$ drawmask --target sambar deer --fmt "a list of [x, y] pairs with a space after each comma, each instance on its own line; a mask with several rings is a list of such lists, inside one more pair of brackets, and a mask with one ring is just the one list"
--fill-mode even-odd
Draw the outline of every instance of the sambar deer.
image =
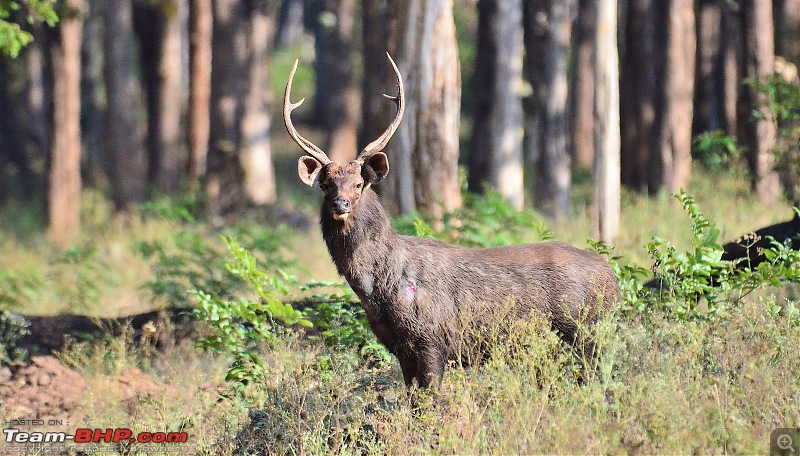
[[293, 140], [309, 155], [299, 158], [298, 173], [303, 182], [323, 191], [320, 219], [322, 233], [335, 266], [360, 299], [371, 327], [381, 343], [398, 358], [406, 385], [411, 386], [415, 380], [421, 388], [440, 383], [447, 361], [459, 358], [457, 351], [465, 344], [457, 324], [464, 321], [483, 322], [494, 309], [506, 308], [503, 319], [527, 319], [536, 311], [570, 344], [591, 345], [591, 336], [582, 334], [580, 321], [592, 327], [601, 310], [617, 300], [619, 293], [617, 280], [609, 265], [597, 255], [562, 243], [552, 242], [481, 249], [462, 248], [431, 239], [400, 235], [393, 228], [372, 186], [380, 182], [389, 172], [388, 158], [382, 151], [398, 127], [404, 112], [404, 91], [402, 77], [393, 60], [387, 54], [397, 80], [398, 96], [383, 95], [397, 104], [396, 116], [384, 133], [360, 152], [355, 160], [343, 164], [332, 162], [322, 150], [300, 135], [293, 125], [290, 115], [305, 99], [293, 104], [290, 100], [292, 82], [297, 66], [296, 61], [287, 81], [283, 110], [285, 126]]

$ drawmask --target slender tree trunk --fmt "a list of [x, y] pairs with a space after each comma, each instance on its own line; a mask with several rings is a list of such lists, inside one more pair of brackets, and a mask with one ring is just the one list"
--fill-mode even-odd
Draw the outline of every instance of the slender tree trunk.
[[358, 96], [353, 73], [352, 51], [354, 38], [355, 0], [316, 0], [319, 4], [311, 10], [316, 12], [315, 31], [317, 56], [316, 65], [316, 73], [315, 108], [317, 121], [326, 130], [327, 138], [325, 150], [331, 159], [338, 162], [346, 162], [354, 159], [358, 151], [356, 140], [358, 118]]
[[274, 33], [274, 2], [263, 0], [246, 3], [235, 0], [216, 0], [213, 4], [213, 26], [211, 104], [212, 117], [207, 180], [208, 210], [211, 217], [218, 217], [242, 208], [245, 203], [265, 204], [274, 200], [274, 176], [269, 138], [270, 127], [267, 66]]
[[65, 0], [60, 14], [61, 19], [51, 47], [51, 56], [53, 76], [53, 138], [49, 166], [48, 217], [48, 237], [56, 246], [65, 247], [72, 243], [80, 230], [80, 193], [81, 187], [80, 164], [81, 143], [80, 126], [80, 57], [84, 2], [80, 0]]
[[594, 122], [593, 103], [595, 94], [594, 77], [595, 14], [594, 16], [595, 0], [579, 0], [579, 10], [575, 28], [574, 49], [574, 67], [572, 81], [572, 157], [574, 167], [581, 171], [589, 171], [593, 168], [594, 156]]
[[738, 107], [739, 93], [742, 76], [740, 62], [742, 58], [742, 35], [738, 5], [726, 2], [723, 7], [722, 12], [723, 35], [722, 37], [720, 62], [721, 70], [720, 79], [721, 95], [723, 107], [724, 129], [727, 135], [735, 137], [739, 136], [738, 113]]
[[656, 133], [657, 94], [661, 78], [661, 73], [657, 63], [660, 57], [657, 45], [656, 26], [657, 17], [655, 0], [630, 0], [628, 4], [625, 39], [626, 47], [621, 77], [621, 92], [625, 94], [621, 99], [621, 171], [622, 183], [631, 188], [638, 190], [648, 190], [649, 172], [655, 154], [652, 141]]
[[790, 62], [797, 66], [800, 66], [800, 1], [794, 0], [774, 0], [774, 12], [776, 32], [775, 31], [776, 40], [775, 44], [776, 54], [783, 57]]
[[268, 0], [253, 1], [253, 10], [249, 13], [248, 27], [249, 64], [241, 125], [241, 142], [240, 146], [241, 164], [244, 171], [244, 189], [249, 202], [258, 205], [263, 205], [275, 202], [276, 196], [275, 180], [270, 139], [271, 117], [269, 112], [270, 102], [269, 60], [275, 33], [275, 16]]
[[620, 214], [620, 137], [619, 62], [617, 44], [617, 0], [601, 0], [596, 3], [595, 10], [596, 26], [594, 59], [595, 79], [594, 110], [595, 124], [594, 133], [595, 151], [594, 188], [595, 202], [597, 209], [596, 234], [601, 240], [611, 243], [615, 242], [619, 232]]
[[108, 182], [106, 168], [107, 164], [105, 158], [103, 148], [103, 114], [102, 110], [104, 103], [102, 90], [103, 86], [103, 23], [102, 12], [105, 2], [101, 0], [87, 0], [88, 13], [84, 20], [81, 58], [82, 66], [81, 75], [82, 135], [84, 155], [84, 173], [95, 186], [105, 186]]
[[293, 45], [302, 35], [304, 26], [304, 0], [286, 0], [282, 2], [280, 10], [275, 41], [275, 45], [279, 47], [288, 47]]
[[167, 2], [156, 4], [137, 4], [136, 15], [137, 29], [142, 46], [142, 72], [147, 95], [148, 126], [147, 133], [148, 165], [148, 181], [159, 189], [168, 193], [175, 193], [180, 190], [182, 173], [184, 168], [180, 124], [182, 100], [181, 83], [181, 32], [180, 11], [186, 7], [185, 0], [168, 0]]
[[[380, 136], [390, 123], [394, 114], [387, 109], [385, 97], [380, 96], [390, 87], [388, 68], [385, 62], [387, 49], [388, 19], [387, 5], [385, 0], [364, 0], [362, 7], [362, 20], [363, 24], [362, 33], [364, 72], [362, 84], [361, 109], [362, 115], [358, 143], [359, 147], [363, 147]], [[377, 186], [380, 191], [383, 186]]]
[[722, 130], [724, 125], [723, 106], [721, 97], [723, 93], [720, 86], [721, 78], [722, 28], [722, 6], [718, 0], [700, 0], [697, 7], [698, 13], [696, 24], [697, 42], [695, 85], [695, 110], [693, 128], [694, 135], [709, 131]]
[[131, 0], [106, 0], [103, 6], [103, 14], [105, 35], [103, 40], [105, 57], [104, 76], [106, 91], [106, 105], [103, 140], [104, 155], [109, 158], [108, 163], [115, 205], [119, 209], [124, 209], [135, 203], [143, 201], [145, 197], [146, 158], [139, 135], [137, 117], [139, 110], [140, 90], [134, 67], [135, 47]]
[[[753, 178], [752, 185], [762, 202], [768, 204], [774, 203], [779, 195], [779, 180], [774, 168], [774, 157], [770, 150], [776, 145], [777, 130], [767, 111], [760, 103], [760, 95], [748, 84], [741, 92], [739, 111], [743, 132], [744, 143], [748, 149], [748, 160]], [[772, 74], [774, 69], [774, 40], [772, 18], [772, 0], [743, 0], [740, 4], [740, 13], [744, 38], [743, 67], [742, 73], [749, 79], [762, 78]], [[750, 114], [757, 111], [761, 114], [755, 118]]]
[[667, 20], [666, 55], [663, 87], [660, 92], [661, 102], [657, 130], [657, 142], [655, 148], [662, 158], [654, 161], [655, 172], [651, 179], [651, 188], [666, 189], [670, 192], [675, 192], [686, 186], [691, 170], [692, 125], [696, 45], [693, 0], [670, 0], [665, 16]]
[[693, 3], [689, 0], [673, 0], [658, 2], [651, 0], [633, 0], [629, 3], [625, 61], [622, 86], [625, 94], [621, 107], [622, 121], [622, 179], [624, 184], [636, 189], [657, 192], [662, 190], [675, 191], [686, 184], [691, 166], [691, 135], [696, 44]]
[[521, 0], [479, 0], [478, 46], [475, 75], [477, 89], [475, 117], [469, 164], [469, 187], [474, 192], [480, 192], [484, 183], [498, 190], [503, 197], [518, 209], [522, 209], [524, 200], [522, 148], [523, 132], [523, 112], [521, 99], [523, 42], [522, 5]]
[[187, 182], [190, 188], [197, 188], [201, 177], [205, 175], [206, 170], [210, 129], [211, 56], [212, 8], [212, 0], [190, 0], [189, 6], [190, 16], [190, 67], [189, 84], [190, 88], [188, 129]]
[[571, 179], [571, 160], [569, 151], [568, 75], [569, 49], [571, 38], [571, 24], [576, 5], [576, 1], [542, 0], [526, 11], [526, 45], [529, 50], [529, 56], [538, 56], [529, 64], [529, 71], [538, 74], [529, 76], [534, 86], [535, 113], [539, 130], [538, 139], [535, 143], [539, 149], [531, 152], [534, 184], [534, 203], [536, 208], [552, 217], [565, 217], [569, 211]]
[[459, 149], [460, 71], [456, 45], [452, 0], [411, 0], [406, 2], [392, 2], [388, 48], [398, 65], [406, 83], [407, 106], [404, 119], [388, 148], [388, 154], [394, 165], [384, 188], [386, 205], [393, 213], [406, 213], [416, 209], [427, 212], [438, 218], [444, 213], [461, 205], [461, 199], [457, 171]]

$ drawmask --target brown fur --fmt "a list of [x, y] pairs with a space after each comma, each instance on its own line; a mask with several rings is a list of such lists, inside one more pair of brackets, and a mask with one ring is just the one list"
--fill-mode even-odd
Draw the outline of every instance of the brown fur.
[[[590, 339], [579, 335], [578, 321], [591, 326], [596, 319], [601, 306], [607, 308], [618, 298], [619, 292], [615, 276], [607, 263], [598, 256], [565, 244], [553, 242], [484, 249], [468, 249], [450, 245], [435, 240], [400, 235], [392, 228], [376, 194], [368, 187], [384, 176], [389, 167], [355, 161], [344, 165], [329, 162], [318, 170], [310, 169], [313, 183], [319, 184], [325, 194], [320, 216], [323, 236], [339, 273], [343, 275], [360, 299], [372, 329], [382, 343], [399, 359], [406, 384], [411, 385], [415, 379], [420, 386], [427, 387], [440, 381], [447, 361], [457, 358], [456, 343], [461, 342], [456, 322], [471, 321], [479, 323], [491, 317], [488, 313], [513, 299], [512, 307], [506, 318], [525, 318], [535, 311], [544, 316], [568, 343], [579, 343], [592, 352]], [[352, 210], [345, 220], [334, 219], [336, 198], [347, 198]]]

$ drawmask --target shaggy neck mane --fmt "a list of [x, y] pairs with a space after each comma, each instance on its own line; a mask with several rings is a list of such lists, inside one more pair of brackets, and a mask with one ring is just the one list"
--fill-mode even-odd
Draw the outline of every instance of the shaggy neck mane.
[[363, 268], [367, 263], [372, 264], [379, 259], [386, 256], [391, 245], [398, 241], [398, 233], [393, 229], [376, 193], [369, 188], [362, 194], [358, 205], [346, 221], [337, 221], [333, 219], [328, 209], [323, 205], [320, 216], [320, 221], [322, 233], [330, 254], [340, 274], [350, 281], [358, 278], [359, 272], [370, 271], [370, 268]]

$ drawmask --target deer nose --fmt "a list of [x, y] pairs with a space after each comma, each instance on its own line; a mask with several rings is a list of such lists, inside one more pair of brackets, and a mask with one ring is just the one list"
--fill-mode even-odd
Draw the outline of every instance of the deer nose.
[[340, 214], [347, 213], [351, 211], [351, 204], [348, 198], [338, 197], [333, 200], [332, 208], [336, 213]]

